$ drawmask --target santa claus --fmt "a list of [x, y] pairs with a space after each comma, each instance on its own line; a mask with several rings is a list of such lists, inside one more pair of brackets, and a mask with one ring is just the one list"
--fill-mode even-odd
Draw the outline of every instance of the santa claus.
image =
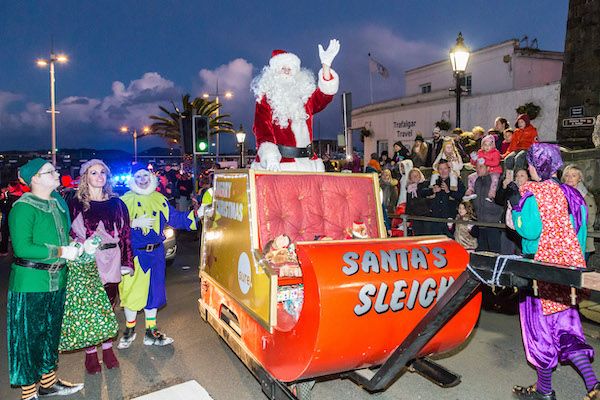
[[339, 40], [333, 39], [326, 50], [320, 44], [318, 48], [322, 67], [318, 74], [318, 84], [310, 71], [300, 67], [300, 60], [296, 55], [280, 50], [273, 51], [269, 64], [252, 82], [251, 86], [256, 98], [255, 120], [253, 129], [257, 145], [257, 157], [251, 168], [278, 171], [324, 171], [323, 161], [317, 157], [312, 147], [313, 129], [313, 115], [322, 110], [331, 102], [339, 87], [339, 77], [331, 67], [332, 61], [340, 50]]

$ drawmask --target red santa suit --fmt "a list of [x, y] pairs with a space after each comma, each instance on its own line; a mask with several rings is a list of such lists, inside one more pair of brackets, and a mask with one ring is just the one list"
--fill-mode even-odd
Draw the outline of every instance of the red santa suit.
[[[339, 87], [339, 76], [330, 68], [331, 77], [328, 81], [324, 77], [323, 70], [319, 70], [317, 86], [308, 70], [300, 70], [300, 59], [293, 54], [275, 50], [268, 66], [263, 69], [263, 73], [253, 81], [252, 85], [256, 96], [255, 120], [253, 128], [257, 145], [257, 158], [251, 168], [290, 171], [324, 171], [323, 161], [316, 156], [312, 148], [313, 130], [313, 115], [321, 111], [331, 102]], [[290, 84], [290, 93], [282, 93], [277, 83]], [[283, 67], [291, 70], [286, 78], [279, 72]], [[297, 78], [298, 84], [290, 83]]]

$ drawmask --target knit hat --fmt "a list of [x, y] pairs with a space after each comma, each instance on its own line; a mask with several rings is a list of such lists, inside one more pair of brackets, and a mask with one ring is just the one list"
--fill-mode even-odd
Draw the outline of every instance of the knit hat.
[[415, 138], [415, 142], [418, 141], [424, 142], [424, 139], [422, 135], [418, 134], [417, 134]]
[[40, 169], [47, 163], [50, 162], [41, 158], [36, 158], [31, 160], [19, 168], [19, 176], [29, 187], [31, 184], [31, 180], [34, 175], [37, 174]]
[[483, 138], [482, 137], [481, 143], [482, 145], [487, 142], [493, 147], [495, 146], [495, 139], [493, 135], [488, 135]]
[[92, 159], [81, 165], [79, 173], [81, 177], [82, 176], [86, 173], [89, 168], [95, 165], [102, 165], [106, 170], [106, 171], [110, 173], [110, 169], [102, 160], [98, 159]]
[[515, 122], [515, 127], [518, 128], [518, 122], [520, 119], [524, 121], [527, 127], [528, 126], [530, 125], [530, 118], [528, 114], [520, 114], [517, 118]]

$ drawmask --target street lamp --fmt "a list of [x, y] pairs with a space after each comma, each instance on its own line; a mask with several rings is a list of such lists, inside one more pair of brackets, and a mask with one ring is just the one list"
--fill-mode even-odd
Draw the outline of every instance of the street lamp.
[[[216, 89], [215, 93], [208, 93], [206, 92], [202, 94], [202, 98], [208, 99], [211, 97], [215, 97], [215, 101], [218, 107], [220, 104], [219, 97], [222, 94], [219, 91], [218, 78], [216, 84]], [[215, 162], [219, 162], [219, 132], [215, 132], [216, 152]], [[233, 97], [233, 92], [227, 91], [223, 94], [225, 98], [230, 99]], [[219, 119], [218, 118], [220, 114], [220, 106], [215, 111], [215, 118]]]
[[470, 51], [464, 44], [464, 40], [461, 32], [459, 32], [455, 46], [451, 49], [449, 54], [453, 72], [454, 72], [455, 82], [455, 88], [449, 90], [455, 93], [456, 97], [456, 127], [459, 128], [461, 124], [460, 119], [460, 101], [462, 93], [468, 92], [468, 89], [463, 89], [461, 85], [461, 81], [463, 77], [470, 57]]
[[240, 125], [240, 128], [238, 132], [236, 132], [236, 137], [237, 141], [240, 146], [240, 168], [244, 168], [244, 144], [246, 136], [246, 132], [243, 129], [242, 125]]
[[61, 63], [66, 63], [68, 60], [67, 56], [62, 54], [55, 54], [52, 49], [49, 59], [37, 59], [36, 64], [40, 67], [45, 67], [49, 65], [50, 75], [50, 90], [51, 110], [49, 111], [51, 115], [51, 146], [52, 163], [56, 166], [56, 146], [57, 148], [56, 139], [56, 121], [55, 116], [57, 112], [55, 105], [55, 72], [54, 65], [56, 62]]
[[[137, 140], [138, 136], [137, 132], [137, 128], [133, 128], [133, 132], [126, 126], [122, 126], [119, 130], [123, 133], [131, 133], [133, 134], [134, 144], [134, 162], [137, 163]], [[144, 135], [149, 133], [151, 129], [147, 126], [142, 127], [142, 131]]]

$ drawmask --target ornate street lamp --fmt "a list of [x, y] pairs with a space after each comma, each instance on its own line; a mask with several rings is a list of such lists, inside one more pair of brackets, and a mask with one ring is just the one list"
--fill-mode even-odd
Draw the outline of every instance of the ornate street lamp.
[[459, 128], [461, 124], [460, 119], [460, 102], [462, 93], [468, 92], [469, 91], [462, 88], [461, 83], [469, 60], [470, 54], [469, 49], [465, 46], [463, 37], [461, 32], [459, 32], [455, 46], [450, 51], [449, 55], [455, 79], [455, 88], [449, 90], [455, 93], [456, 97], [456, 127]]
[[246, 132], [243, 129], [242, 125], [240, 125], [240, 129], [236, 133], [236, 137], [238, 145], [239, 143], [240, 149], [240, 168], [244, 168], [244, 144], [246, 136]]

